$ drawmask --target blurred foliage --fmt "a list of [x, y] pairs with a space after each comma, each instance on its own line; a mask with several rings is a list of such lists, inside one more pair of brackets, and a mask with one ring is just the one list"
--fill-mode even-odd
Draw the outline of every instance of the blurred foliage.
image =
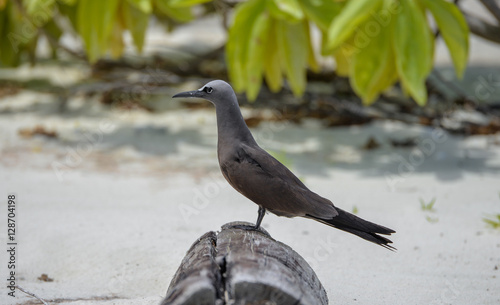
[[[235, 7], [226, 48], [226, 58], [229, 76], [237, 92], [245, 91], [249, 100], [255, 100], [264, 79], [271, 91], [276, 92], [281, 89], [286, 78], [294, 94], [300, 96], [305, 92], [307, 68], [318, 72], [317, 55], [335, 57], [338, 75], [348, 76], [354, 90], [363, 100], [365, 104], [370, 104], [385, 90], [399, 80], [404, 91], [420, 105], [424, 105], [428, 99], [425, 81], [433, 66], [434, 38], [427, 15], [432, 15], [449, 50], [458, 76], [462, 77], [467, 63], [469, 30], [465, 20], [457, 6], [445, 0], [250, 0], [241, 2]], [[56, 48], [62, 33], [63, 18], [82, 39], [89, 62], [93, 63], [108, 53], [116, 59], [124, 50], [123, 33], [129, 31], [138, 52], [142, 50], [146, 32], [151, 16], [178, 22], [189, 22], [194, 18], [190, 7], [212, 0], [0, 0], [0, 66], [14, 66], [19, 64], [22, 55], [26, 54], [33, 59], [38, 40], [41, 35], [47, 36], [52, 48]], [[321, 50], [314, 50], [311, 26], [319, 29], [321, 41]]]
[[444, 0], [353, 0], [343, 1], [321, 0], [251, 0], [239, 5], [236, 10], [227, 45], [227, 59], [229, 66], [229, 75], [237, 91], [246, 91], [248, 98], [253, 101], [258, 94], [263, 76], [272, 91], [281, 90], [283, 74], [288, 80], [292, 90], [296, 95], [301, 95], [305, 89], [307, 67], [314, 71], [318, 69], [312, 46], [309, 27], [312, 23], [320, 30], [322, 42], [321, 52], [322, 56], [333, 56], [337, 63], [337, 74], [344, 76], [348, 76], [353, 88], [366, 104], [372, 103], [378, 95], [399, 80], [404, 90], [416, 100], [418, 104], [425, 105], [427, 98], [425, 81], [432, 68], [434, 48], [434, 41], [430, 25], [426, 17], [427, 11], [431, 13], [451, 54], [457, 75], [462, 77], [467, 61], [469, 31], [464, 17], [455, 5]]
[[[436, 210], [434, 207], [436, 200], [436, 198], [434, 197], [427, 203], [421, 198], [419, 198], [421, 209], [423, 211], [428, 213], [431, 212], [433, 213], [437, 211]], [[429, 215], [425, 215], [425, 219], [430, 223], [435, 223], [439, 221], [439, 218], [437, 217], [433, 217]]]
[[419, 198], [421, 209], [422, 211], [426, 211], [435, 212], [434, 206], [436, 201], [436, 198], [434, 197], [427, 203], [421, 198]]
[[495, 229], [500, 229], [500, 214], [495, 214], [497, 215], [493, 215], [488, 218], [483, 218], [483, 221], [489, 226]]
[[[208, 0], [67, 0], [0, 0], [0, 33], [2, 38], [0, 46], [0, 66], [15, 66], [19, 64], [21, 56], [26, 52], [32, 59], [40, 36], [45, 35], [54, 49], [62, 33], [62, 30], [76, 32], [82, 39], [89, 62], [93, 63], [109, 52], [114, 59], [122, 55], [124, 47], [123, 33], [128, 30], [138, 51], [142, 51], [144, 40], [151, 15], [155, 15], [158, 19], [167, 19], [178, 22], [188, 22], [194, 18], [190, 7]], [[65, 21], [71, 25], [71, 31], [64, 26]]]

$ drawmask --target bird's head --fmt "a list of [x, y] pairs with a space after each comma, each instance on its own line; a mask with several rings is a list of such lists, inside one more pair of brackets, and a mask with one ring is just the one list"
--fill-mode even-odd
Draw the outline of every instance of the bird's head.
[[206, 84], [198, 90], [183, 92], [174, 95], [173, 98], [202, 98], [207, 100], [211, 102], [216, 106], [221, 103], [236, 100], [235, 94], [231, 86], [227, 82], [220, 80], [215, 80]]

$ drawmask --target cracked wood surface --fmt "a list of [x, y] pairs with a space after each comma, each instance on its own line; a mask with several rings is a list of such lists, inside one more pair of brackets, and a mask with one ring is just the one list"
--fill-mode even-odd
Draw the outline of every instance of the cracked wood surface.
[[329, 304], [326, 292], [313, 270], [301, 256], [288, 246], [273, 239], [264, 229], [254, 230], [247, 230], [235, 227], [235, 225], [252, 225], [248, 223], [236, 222], [222, 225], [222, 231], [217, 234], [213, 232], [207, 232], [196, 241], [188, 251], [170, 284], [165, 298], [161, 305], [214, 304], [220, 305], [225, 304], [275, 304], [320, 305]]

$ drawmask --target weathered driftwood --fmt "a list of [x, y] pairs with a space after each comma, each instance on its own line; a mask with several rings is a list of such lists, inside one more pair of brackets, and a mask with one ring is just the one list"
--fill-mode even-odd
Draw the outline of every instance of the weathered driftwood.
[[171, 282], [162, 305], [215, 304], [233, 304], [240, 305], [247, 304], [320, 305], [329, 304], [326, 292], [313, 270], [301, 256], [288, 246], [274, 239], [264, 230], [247, 230], [235, 227], [235, 225], [251, 225], [239, 222], [223, 225], [221, 233], [209, 232], [200, 237], [190, 248]]

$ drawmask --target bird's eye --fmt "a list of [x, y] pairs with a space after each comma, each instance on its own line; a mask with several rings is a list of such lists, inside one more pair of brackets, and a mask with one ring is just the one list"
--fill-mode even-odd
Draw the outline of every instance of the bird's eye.
[[211, 87], [204, 87], [204, 91], [207, 93], [209, 93], [209, 94], [213, 92], [213, 88]]

